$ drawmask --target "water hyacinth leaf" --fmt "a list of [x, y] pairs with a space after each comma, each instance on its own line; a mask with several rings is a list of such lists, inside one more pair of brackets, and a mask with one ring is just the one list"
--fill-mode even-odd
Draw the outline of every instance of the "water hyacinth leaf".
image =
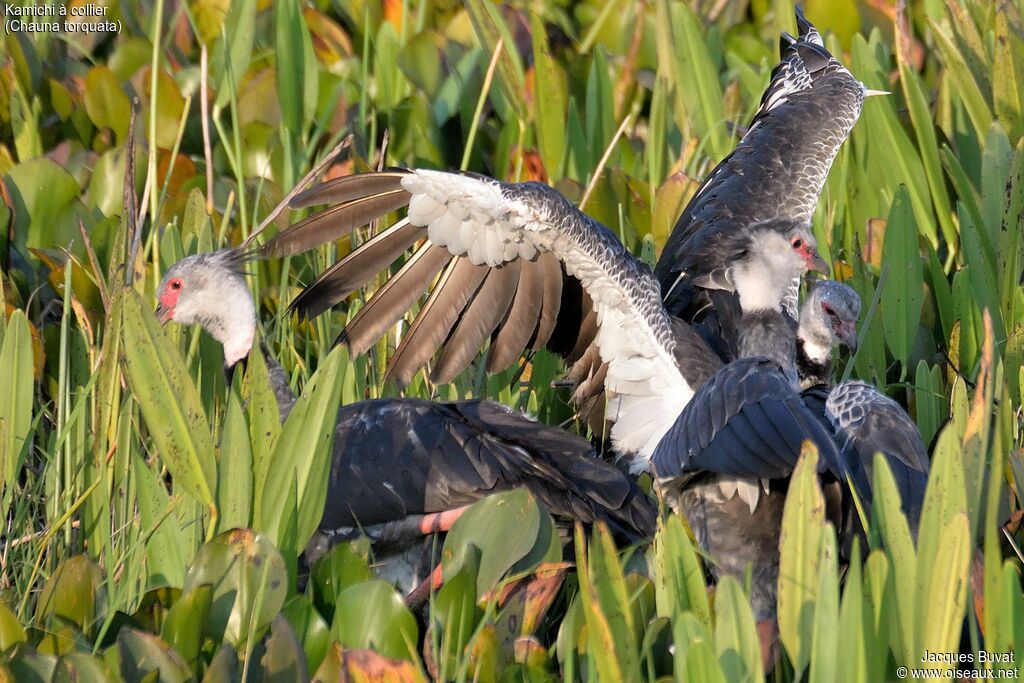
[[344, 648], [369, 648], [386, 657], [416, 661], [416, 645], [418, 641], [418, 629], [415, 619], [394, 588], [384, 581], [375, 579], [351, 586], [343, 591], [338, 597], [332, 628], [332, 632]]
[[239, 658], [234, 648], [229, 644], [224, 644], [217, 652], [214, 656], [203, 678], [203, 683], [219, 683], [222, 681], [234, 681], [239, 679], [238, 671], [239, 665]]
[[159, 454], [174, 478], [174, 482], [207, 506], [214, 506], [213, 493], [216, 488], [216, 461], [211, 433], [196, 387], [187, 373], [187, 366], [176, 346], [172, 344], [152, 313], [133, 290], [124, 296], [123, 334], [123, 362], [128, 380]]
[[[0, 491], [9, 486], [13, 486], [29, 442], [32, 424], [33, 390], [33, 363], [31, 335], [28, 321], [23, 311], [17, 310], [11, 316], [7, 323], [0, 352], [0, 373], [5, 378], [0, 393], [0, 465]], [[0, 317], [5, 317], [1, 310]]]
[[439, 634], [441, 660], [438, 664], [439, 668], [439, 678], [446, 681], [455, 678], [459, 663], [483, 612], [476, 606], [476, 567], [467, 563], [451, 580], [446, 580], [434, 597], [431, 613], [433, 622], [432, 626]]
[[675, 619], [688, 610], [706, 627], [710, 627], [711, 619], [704, 573], [691, 539], [687, 534], [680, 516], [670, 514], [655, 537], [654, 547], [655, 579], [655, 596], [658, 615]]
[[160, 632], [161, 638], [175, 650], [193, 671], [197, 669], [204, 630], [211, 608], [213, 592], [212, 586], [203, 584], [182, 595], [168, 611]]
[[542, 538], [542, 515], [546, 515], [530, 492], [524, 488], [492, 495], [476, 503], [460, 516], [447, 536], [442, 551], [442, 567], [445, 578], [453, 576], [470, 560], [470, 553], [479, 552], [479, 567], [477, 579], [477, 592], [480, 596], [489, 591], [502, 576], [539, 545], [547, 550], [551, 540]]
[[329, 625], [313, 605], [305, 596], [299, 595], [292, 597], [285, 605], [281, 614], [287, 619], [302, 645], [305, 655], [308, 668], [313, 671], [317, 670], [326, 657], [332, 641]]
[[335, 348], [314, 374], [294, 406], [285, 424], [270, 461], [263, 487], [258, 493], [259, 529], [279, 544], [287, 530], [281, 525], [287, 518], [286, 498], [293, 492], [299, 502], [296, 519], [298, 530], [294, 543], [296, 548], [302, 548], [312, 535], [323, 513], [336, 417], [341, 391], [341, 375], [344, 371], [342, 357], [348, 355], [343, 346]]
[[780, 638], [797, 672], [806, 667], [811, 655], [815, 619], [814, 615], [820, 567], [822, 536], [825, 514], [825, 502], [818, 482], [817, 467], [819, 452], [809, 441], [805, 441], [799, 460], [792, 475], [784, 507], [780, 544], [780, 558], [778, 596], [778, 617]]
[[271, 624], [271, 633], [264, 643], [265, 649], [264, 655], [260, 659], [258, 678], [265, 681], [304, 683], [309, 680], [309, 674], [305, 654], [294, 630], [284, 615], [278, 615]]
[[242, 649], [252, 638], [258, 638], [280, 611], [288, 591], [286, 567], [280, 554], [264, 536], [242, 529], [220, 534], [201, 548], [188, 572], [183, 590], [187, 593], [206, 583], [213, 587], [213, 601], [205, 632], [217, 642], [224, 641]]
[[[879, 525], [885, 548], [891, 562], [892, 583], [897, 586], [917, 586], [917, 557], [906, 516], [902, 512], [900, 495], [885, 457], [877, 453], [873, 467], [873, 510]], [[889, 604], [897, 617], [891, 628], [897, 647], [894, 651], [898, 660], [907, 665], [918, 663], [920, 653], [916, 646], [915, 616], [916, 592], [909, 590], [895, 590], [895, 599]], [[922, 526], [919, 534], [932, 533]]]
[[883, 251], [883, 261], [889, 268], [889, 280], [882, 296], [882, 320], [887, 344], [894, 357], [901, 362], [901, 374], [906, 375], [912, 346], [916, 337], [921, 314], [923, 270], [918, 246], [917, 227], [906, 187], [901, 187], [893, 200], [888, 219]]
[[128, 132], [131, 107], [127, 94], [122, 90], [120, 82], [111, 69], [105, 66], [93, 66], [86, 75], [84, 86], [84, 108], [95, 126], [100, 129], [111, 129], [115, 135], [118, 143], [123, 142]]
[[368, 560], [370, 547], [367, 539], [363, 538], [356, 541], [339, 543], [315, 563], [309, 580], [313, 590], [315, 605], [326, 618], [330, 619], [334, 612], [337, 596], [347, 588], [352, 585], [370, 580], [374, 575], [369, 566]]
[[105, 662], [98, 658], [82, 652], [76, 652], [63, 656], [58, 660], [53, 674], [52, 683], [114, 683], [119, 677], [115, 676]]
[[749, 600], [735, 577], [727, 575], [720, 580], [716, 589], [715, 606], [716, 623], [714, 633], [716, 653], [726, 680], [738, 682], [742, 681], [754, 683], [764, 680], [759, 640]]
[[98, 599], [98, 591], [102, 581], [102, 576], [98, 567], [85, 555], [77, 555], [62, 562], [46, 583], [36, 605], [35, 619], [37, 624], [48, 624], [52, 618], [56, 617], [76, 626], [82, 633], [87, 633], [97, 617]]
[[180, 655], [166, 643], [156, 636], [131, 628], [122, 628], [117, 635], [117, 648], [120, 661], [120, 674], [128, 681], [142, 680], [154, 673], [162, 683], [183, 683], [191, 679], [192, 672]]
[[28, 639], [25, 631], [20, 624], [15, 614], [0, 600], [0, 652], [5, 652], [11, 649], [15, 644], [24, 642]]
[[19, 649], [12, 658], [5, 660], [5, 664], [10, 675], [10, 680], [20, 683], [50, 683], [53, 679], [53, 674], [56, 669], [57, 657], [40, 653], [29, 649]]

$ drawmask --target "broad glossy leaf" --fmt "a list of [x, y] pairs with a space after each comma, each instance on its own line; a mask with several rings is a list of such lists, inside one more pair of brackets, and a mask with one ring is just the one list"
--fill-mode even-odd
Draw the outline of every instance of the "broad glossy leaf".
[[218, 642], [222, 640], [241, 648], [252, 638], [259, 636], [280, 611], [288, 591], [287, 572], [281, 555], [265, 537], [245, 529], [226, 532], [216, 537], [201, 548], [186, 577], [184, 588], [186, 594], [202, 584], [212, 585], [213, 599], [209, 620], [204, 631]]
[[149, 468], [141, 453], [133, 454], [131, 460], [136, 486], [136, 499], [140, 521], [148, 536], [145, 541], [146, 557], [146, 590], [166, 586], [179, 587], [183, 584], [188, 563], [196, 549], [179, 524], [175, 510], [184, 503], [181, 499], [172, 500], [166, 489], [162, 470]]
[[99, 568], [85, 555], [77, 555], [62, 562], [46, 583], [36, 605], [36, 622], [41, 625], [48, 624], [53, 617], [57, 617], [75, 626], [86, 634], [98, 616], [98, 592], [102, 578]]
[[381, 580], [372, 580], [351, 586], [342, 592], [338, 598], [332, 631], [344, 648], [369, 648], [386, 657], [416, 661], [416, 648], [418, 640], [418, 628], [414, 618], [393, 587]]
[[91, 67], [85, 79], [84, 107], [94, 125], [100, 129], [108, 128], [113, 131], [119, 143], [125, 140], [128, 131], [131, 109], [129, 98], [111, 69], [102, 65]]
[[213, 590], [211, 585], [201, 584], [181, 596], [169, 610], [161, 629], [161, 637], [175, 649], [192, 669], [196, 668], [203, 640], [203, 635], [212, 604]]
[[[501, 577], [524, 558], [534, 553], [536, 547], [546, 554], [550, 547], [551, 540], [542, 524], [542, 516], [550, 517], [540, 507], [531, 493], [524, 488], [492, 495], [478, 502], [459, 517], [446, 537], [442, 553], [442, 564], [445, 577], [454, 576], [466, 562], [470, 553], [479, 552], [479, 569], [477, 581], [477, 594], [482, 595], [490, 590]], [[547, 558], [542, 555], [536, 558], [537, 563]], [[525, 571], [528, 567], [518, 566]]]
[[4, 652], [8, 650], [18, 643], [25, 642], [27, 638], [25, 631], [20, 624], [15, 614], [0, 600], [0, 652]]
[[75, 652], [60, 658], [57, 663], [53, 676], [52, 683], [113, 683], [119, 679], [111, 671], [103, 660], [82, 652]]
[[155, 672], [161, 683], [183, 683], [191, 679], [191, 671], [182, 658], [173, 648], [156, 636], [130, 628], [122, 628], [118, 634], [117, 645], [120, 661], [120, 674], [128, 681], [142, 680]]
[[370, 544], [365, 538], [350, 542], [344, 542], [337, 545], [315, 563], [310, 576], [310, 584], [313, 590], [314, 603], [320, 611], [328, 620], [332, 617], [338, 595], [350, 586], [370, 580], [375, 577], [368, 564]]
[[882, 296], [882, 319], [887, 344], [894, 357], [902, 363], [901, 374], [906, 373], [921, 314], [922, 290], [923, 275], [917, 235], [917, 228], [907, 189], [902, 186], [893, 200], [888, 219], [883, 252], [883, 263], [888, 266], [888, 281]]
[[277, 615], [271, 626], [271, 633], [265, 642], [265, 652], [260, 661], [259, 680], [277, 683], [304, 683], [310, 679], [304, 652], [294, 630], [284, 615]]
[[161, 457], [173, 476], [175, 483], [207, 506], [214, 506], [213, 493], [216, 488], [216, 461], [210, 429], [195, 386], [187, 372], [187, 367], [177, 348], [169, 340], [152, 313], [133, 290], [124, 296], [123, 358], [126, 374], [149, 430]]
[[309, 670], [316, 671], [324, 660], [332, 642], [329, 625], [305, 596], [299, 595], [293, 597], [287, 602], [282, 611], [282, 615], [288, 620], [302, 644]]

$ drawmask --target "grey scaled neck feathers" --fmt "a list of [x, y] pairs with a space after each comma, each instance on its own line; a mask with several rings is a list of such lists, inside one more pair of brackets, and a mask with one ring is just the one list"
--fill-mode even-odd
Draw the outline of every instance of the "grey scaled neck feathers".
[[[223, 249], [219, 251], [188, 256], [169, 268], [159, 286], [157, 315], [163, 323], [171, 320], [186, 325], [198, 324], [223, 346], [226, 367], [232, 367], [248, 355], [254, 343], [256, 327], [256, 309], [251, 293], [245, 281], [243, 269], [248, 257], [245, 252], [235, 249]], [[267, 365], [272, 389], [277, 399], [282, 421], [286, 418], [295, 401], [285, 373], [279, 364], [263, 349], [263, 355]]]

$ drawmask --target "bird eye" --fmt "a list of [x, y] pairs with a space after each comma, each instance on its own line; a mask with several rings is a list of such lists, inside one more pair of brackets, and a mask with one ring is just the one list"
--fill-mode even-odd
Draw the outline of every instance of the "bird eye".
[[799, 237], [797, 237], [792, 240], [791, 244], [794, 249], [800, 249], [803, 245], [803, 240]]
[[823, 304], [822, 307], [826, 315], [830, 316], [834, 316], [835, 312], [833, 308], [827, 304]]
[[174, 279], [169, 282], [169, 287], [173, 290], [180, 290], [182, 287], [182, 281], [179, 279]]

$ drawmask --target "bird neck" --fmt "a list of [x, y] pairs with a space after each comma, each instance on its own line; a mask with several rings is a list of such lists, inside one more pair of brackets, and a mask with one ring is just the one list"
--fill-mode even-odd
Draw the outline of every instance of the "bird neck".
[[796, 342], [796, 362], [803, 389], [804, 388], [820, 384], [830, 384], [832, 375], [832, 361], [831, 350], [827, 348], [822, 356], [820, 346], [798, 335]]
[[765, 357], [779, 365], [787, 375], [791, 376], [795, 381], [797, 376], [795, 360], [796, 354], [794, 329], [792, 322], [779, 310], [761, 310], [759, 311], [744, 311], [739, 326], [739, 357]]

